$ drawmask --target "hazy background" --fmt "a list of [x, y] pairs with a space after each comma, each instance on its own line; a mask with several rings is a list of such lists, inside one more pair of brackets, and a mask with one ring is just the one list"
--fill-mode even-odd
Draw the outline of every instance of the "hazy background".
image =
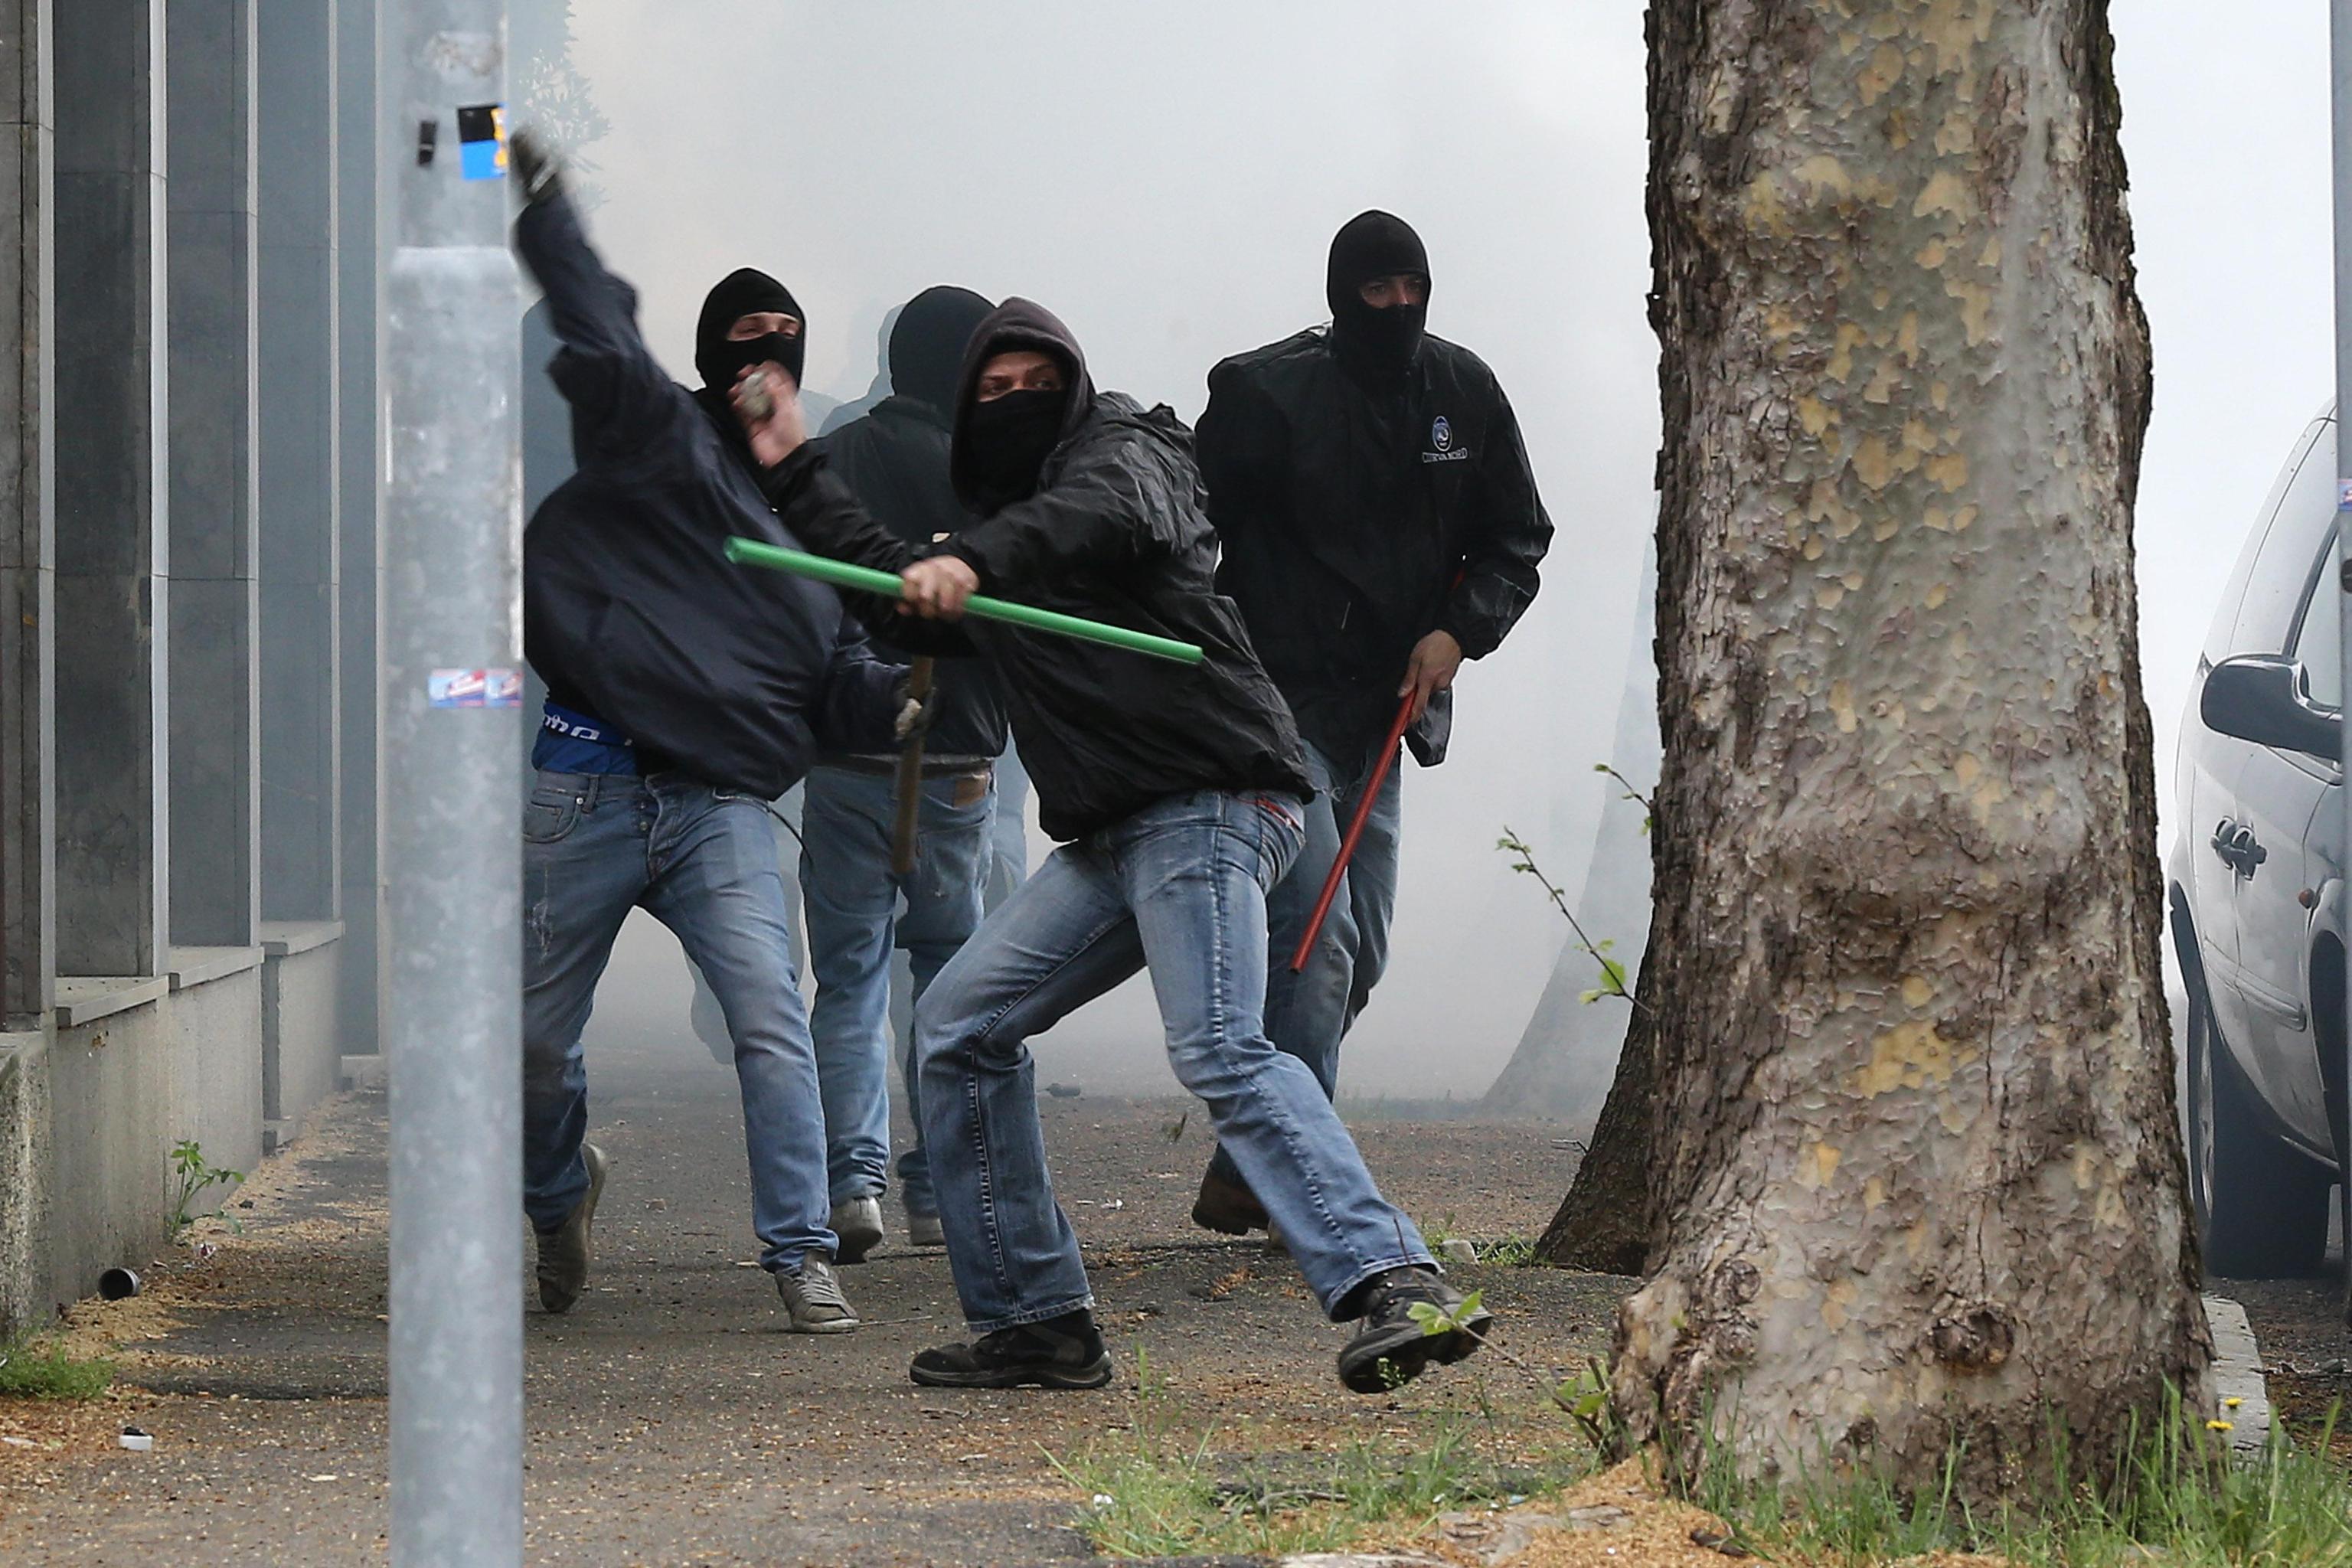
[[[1475, 1098], [1512, 1052], [1562, 943], [1558, 917], [1492, 847], [1506, 823], [1573, 889], [1590, 851], [1627, 649], [1657, 441], [1654, 342], [1648, 330], [1641, 5], [1634, 0], [1546, 0], [1436, 8], [1402, 4], [831, 5], [758, 0], [577, 0], [572, 63], [610, 130], [589, 148], [603, 200], [591, 223], [612, 265], [640, 287], [647, 333], [673, 370], [689, 371], [691, 323], [705, 288], [738, 264], [782, 277], [809, 314], [808, 385], [845, 400], [866, 390], [883, 310], [937, 281], [1034, 298], [1064, 316], [1087, 347], [1097, 383], [1198, 416], [1211, 363], [1323, 319], [1322, 263], [1332, 230], [1364, 206], [1386, 206], [1416, 225], [1432, 257], [1431, 330], [1476, 350], [1517, 405], [1557, 535], [1542, 595], [1501, 652], [1464, 670], [1451, 760], [1405, 776], [1406, 842], [1392, 969], [1350, 1042], [1345, 1083], [1352, 1092]], [[2114, 14], [2143, 293], [2156, 332], [2157, 396], [2142, 480], [2138, 529], [2144, 666], [2166, 793], [2179, 712], [2215, 590], [2291, 437], [2328, 393], [2326, 8], [2282, 1], [2117, 0]], [[1130, 985], [1039, 1043], [1042, 1072], [1103, 1089], [1169, 1086], [1148, 993]], [[655, 927], [625, 943], [591, 1036], [683, 1031], [686, 989], [673, 943]]]

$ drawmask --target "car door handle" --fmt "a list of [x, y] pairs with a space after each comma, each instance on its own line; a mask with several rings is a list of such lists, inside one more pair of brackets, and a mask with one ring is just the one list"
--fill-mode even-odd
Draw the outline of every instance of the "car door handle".
[[2238, 866], [2249, 879], [2253, 877], [2257, 869], [2267, 858], [2267, 849], [2259, 843], [2250, 826], [2241, 826], [2233, 836], [2232, 846], [2236, 853]]
[[2231, 819], [2225, 817], [2219, 820], [2210, 841], [2210, 847], [2221, 861], [2234, 871], [2238, 869], [2233, 838], [2241, 826]]

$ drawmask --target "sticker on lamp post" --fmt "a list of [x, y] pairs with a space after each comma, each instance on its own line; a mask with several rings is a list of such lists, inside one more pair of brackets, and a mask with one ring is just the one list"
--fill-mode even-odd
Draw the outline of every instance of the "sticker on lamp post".
[[434, 669], [427, 674], [427, 707], [438, 709], [519, 708], [521, 704], [522, 673], [511, 668]]
[[457, 118], [461, 149], [461, 175], [467, 181], [503, 178], [508, 160], [502, 106], [494, 104], [458, 108]]

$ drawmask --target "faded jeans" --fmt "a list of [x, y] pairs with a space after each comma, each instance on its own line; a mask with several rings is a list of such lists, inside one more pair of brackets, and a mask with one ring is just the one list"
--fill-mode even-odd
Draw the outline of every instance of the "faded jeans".
[[[803, 784], [798, 784], [771, 804], [772, 826], [778, 842], [780, 872], [784, 884], [786, 925], [796, 973], [806, 973], [806, 947], [803, 927], [803, 900], [798, 877]], [[689, 1026], [721, 1066], [732, 1064], [733, 1049], [723, 1010], [701, 971], [688, 959], [687, 966], [694, 989], [689, 1007]]]
[[[883, 1194], [890, 1166], [888, 1084], [893, 942], [909, 957], [911, 994], [917, 1001], [980, 923], [993, 812], [992, 791], [984, 775], [945, 776], [925, 780], [915, 868], [903, 879], [891, 870], [896, 783], [890, 775], [827, 766], [813, 769], [804, 784], [801, 879], [816, 994], [811, 1018], [827, 1136], [828, 1184], [834, 1204]], [[937, 1213], [924, 1151], [910, 1030], [902, 1066], [916, 1137], [898, 1161], [900, 1190], [910, 1213]]]
[[[1335, 1097], [1340, 1045], [1386, 967], [1396, 891], [1400, 843], [1402, 761], [1389, 772], [1304, 971], [1294, 973], [1289, 965], [1377, 760], [1376, 751], [1350, 777], [1341, 778], [1328, 759], [1309, 744], [1307, 760], [1318, 794], [1306, 805], [1306, 838], [1297, 864], [1268, 896], [1269, 969], [1265, 1016], [1267, 1035], [1279, 1050], [1306, 1061], [1328, 1097]], [[1235, 1163], [1221, 1144], [1211, 1162], [1211, 1174], [1231, 1184], [1241, 1180]]]
[[524, 815], [523, 1165], [525, 1213], [541, 1232], [557, 1227], [584, 1196], [589, 1181], [581, 1152], [589, 1106], [582, 1037], [598, 982], [628, 911], [641, 906], [671, 930], [709, 982], [728, 1020], [740, 1089], [761, 1263], [771, 1271], [794, 1268], [808, 1250], [835, 1251], [824, 1175], [824, 1131], [814, 1052], [785, 927], [783, 889], [771, 816], [763, 801], [719, 791], [674, 772], [647, 777], [540, 773]]
[[1056, 851], [999, 908], [940, 973], [916, 1010], [916, 1034], [926, 1135], [955, 1283], [969, 1326], [979, 1333], [1051, 1318], [1092, 1304], [1076, 1233], [1053, 1196], [1026, 1040], [1143, 967], [1149, 967], [1176, 1078], [1206, 1103], [1211, 1122], [1281, 1228], [1288, 1248], [1327, 1312], [1336, 1312], [1352, 1288], [1382, 1270], [1431, 1260], [1413, 1222], [1383, 1199], [1323, 1089], [1303, 1062], [1273, 1047], [1262, 1026], [1266, 970], [1266, 895], [1299, 852], [1299, 802], [1285, 796], [1202, 792], [1170, 797]]

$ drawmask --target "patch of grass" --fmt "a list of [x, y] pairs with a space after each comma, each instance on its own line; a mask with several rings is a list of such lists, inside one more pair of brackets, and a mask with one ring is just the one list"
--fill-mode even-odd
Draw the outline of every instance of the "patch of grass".
[[1072, 1456], [1048, 1456], [1057, 1471], [1090, 1499], [1074, 1521], [1097, 1552], [1114, 1558], [1328, 1551], [1348, 1547], [1376, 1529], [1392, 1536], [1416, 1532], [1444, 1511], [1553, 1490], [1590, 1472], [1588, 1458], [1563, 1452], [1536, 1464], [1505, 1465], [1480, 1448], [1468, 1421], [1444, 1417], [1409, 1447], [1386, 1448], [1363, 1441], [1327, 1455], [1221, 1458], [1213, 1453], [1214, 1429], [1179, 1434], [1163, 1408], [1164, 1387], [1139, 1352], [1135, 1415], [1129, 1434]]
[[2352, 1568], [2352, 1498], [2342, 1472], [2327, 1459], [2327, 1432], [2310, 1449], [2296, 1446], [2279, 1426], [2258, 1455], [2233, 1454], [2225, 1436], [2189, 1418], [2173, 1399], [2162, 1418], [2127, 1442], [2112, 1475], [2084, 1476], [2057, 1442], [2048, 1474], [2024, 1478], [1997, 1506], [1971, 1508], [1959, 1495], [1960, 1452], [1948, 1456], [1938, 1487], [1907, 1497], [1878, 1474], [1829, 1467], [1777, 1486], [1741, 1482], [1726, 1454], [1711, 1449], [1691, 1500], [1732, 1524], [1739, 1542], [1764, 1557], [1826, 1564], [1863, 1564], [1933, 1552], [1990, 1552], [2034, 1568], [2139, 1568], [2154, 1562], [2179, 1568]]
[[58, 1350], [39, 1350], [27, 1341], [0, 1347], [0, 1397], [87, 1400], [100, 1396], [111, 1384], [114, 1368], [110, 1361], [75, 1359]]
[[1477, 1247], [1480, 1263], [1503, 1268], [1518, 1268], [1533, 1266], [1538, 1261], [1536, 1240], [1519, 1236], [1510, 1236], [1492, 1244]]

